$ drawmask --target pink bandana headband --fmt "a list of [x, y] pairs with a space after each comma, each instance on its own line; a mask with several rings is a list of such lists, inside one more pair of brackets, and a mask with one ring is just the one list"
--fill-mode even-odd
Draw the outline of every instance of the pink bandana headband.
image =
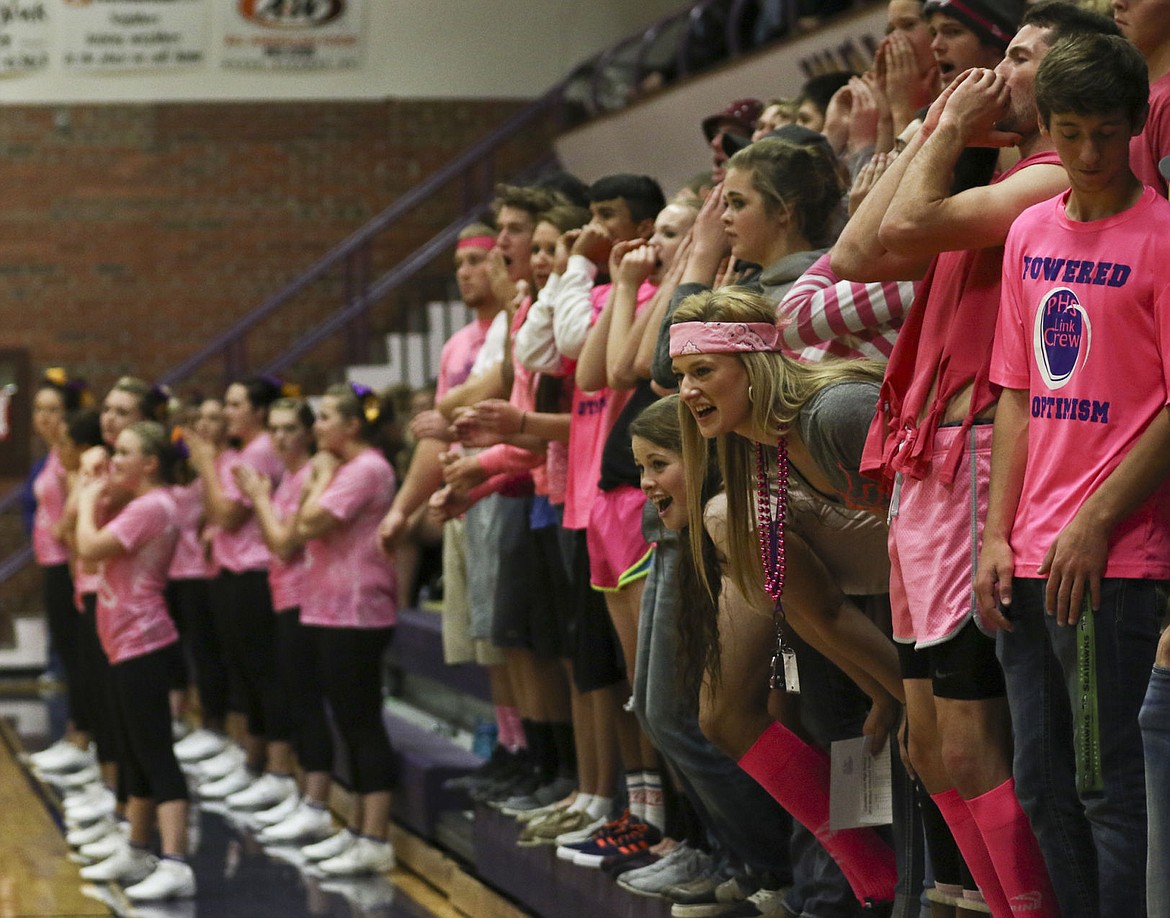
[[495, 246], [496, 241], [493, 236], [473, 236], [457, 241], [457, 250], [462, 250], [468, 248], [479, 248], [489, 250]]
[[671, 358], [691, 354], [755, 352], [772, 352], [781, 350], [782, 344], [781, 330], [775, 324], [762, 322], [705, 322], [691, 321], [670, 326], [670, 343], [669, 354]]

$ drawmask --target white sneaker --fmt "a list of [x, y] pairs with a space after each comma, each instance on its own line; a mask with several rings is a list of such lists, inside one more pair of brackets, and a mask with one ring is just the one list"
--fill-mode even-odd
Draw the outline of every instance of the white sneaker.
[[301, 852], [308, 861], [318, 862], [333, 858], [343, 853], [356, 843], [358, 837], [350, 828], [346, 827], [332, 836], [320, 842], [302, 847]]
[[78, 770], [67, 772], [45, 772], [41, 776], [44, 780], [60, 789], [67, 794], [74, 791], [84, 790], [89, 785], [101, 780], [101, 775], [97, 764], [89, 764]]
[[392, 882], [384, 876], [376, 875], [354, 878], [336, 878], [321, 882], [319, 887], [321, 891], [341, 896], [363, 913], [392, 905], [396, 897], [396, 888]]
[[111, 818], [105, 817], [87, 825], [73, 828], [66, 833], [66, 841], [72, 848], [79, 848], [98, 840], [117, 828], [115, 821]]
[[359, 837], [354, 844], [341, 854], [318, 863], [317, 867], [324, 873], [331, 876], [349, 876], [384, 873], [393, 869], [395, 861], [392, 847], [389, 842]]
[[259, 834], [258, 839], [262, 844], [287, 844], [308, 839], [322, 839], [331, 834], [333, 829], [332, 817], [326, 808], [302, 800], [295, 811], [282, 821], [267, 827]]
[[124, 889], [125, 894], [130, 900], [138, 902], [191, 897], [196, 894], [196, 883], [193, 870], [187, 862], [165, 858], [159, 861], [153, 872], [139, 882]]
[[258, 827], [265, 828], [280, 823], [296, 812], [301, 804], [301, 799], [295, 794], [286, 798], [276, 805], [268, 809], [258, 811], [251, 816], [252, 820]]
[[223, 752], [229, 745], [228, 740], [222, 735], [206, 729], [200, 728], [188, 734], [174, 744], [174, 751], [177, 759], [181, 762], [193, 762], [202, 761], [213, 757]]
[[561, 847], [569, 845], [578, 844], [589, 840], [595, 831], [605, 825], [609, 820], [603, 816], [587, 824], [578, 830], [560, 835], [555, 838], [555, 844]]
[[96, 841], [82, 846], [77, 853], [91, 863], [96, 863], [114, 855], [120, 849], [129, 845], [128, 833], [129, 829], [128, 823], [120, 823], [115, 829]]
[[148, 851], [127, 845], [99, 863], [81, 868], [80, 875], [85, 880], [96, 882], [119, 882], [124, 885], [138, 883], [153, 872], [157, 863], [157, 858]]
[[218, 754], [208, 759], [193, 763], [188, 763], [185, 767], [193, 769], [200, 779], [207, 781], [212, 781], [220, 779], [243, 765], [246, 759], [245, 753], [236, 746], [228, 746]]
[[66, 823], [72, 827], [79, 827], [113, 815], [116, 808], [116, 796], [103, 786], [83, 795], [69, 796], [63, 804]]
[[298, 792], [295, 780], [290, 776], [279, 776], [266, 773], [246, 788], [227, 797], [225, 801], [230, 808], [238, 810], [265, 810], [277, 805], [291, 796], [295, 797]]
[[63, 738], [46, 749], [29, 756], [29, 763], [38, 773], [62, 773], [76, 771], [97, 762], [92, 747], [82, 750]]
[[244, 766], [239, 766], [228, 774], [216, 780], [200, 785], [199, 794], [201, 798], [211, 800], [222, 800], [248, 787], [256, 780], [251, 773]]

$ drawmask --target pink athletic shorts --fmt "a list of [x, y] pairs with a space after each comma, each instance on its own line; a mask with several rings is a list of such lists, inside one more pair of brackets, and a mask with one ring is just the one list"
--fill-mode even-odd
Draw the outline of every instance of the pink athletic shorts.
[[594, 589], [605, 591], [618, 590], [647, 575], [652, 549], [642, 536], [642, 515], [646, 500], [640, 489], [627, 485], [623, 485], [613, 490], [599, 492], [593, 503], [587, 528], [587, 547], [590, 563], [590, 581]]
[[942, 643], [957, 633], [973, 616], [978, 623], [974, 590], [974, 583], [982, 527], [987, 514], [991, 456], [992, 424], [973, 425], [966, 435], [968, 442], [953, 484], [944, 484], [941, 473], [948, 452], [956, 437], [963, 436], [961, 427], [942, 427], [936, 433], [930, 470], [922, 480], [898, 476], [891, 502], [889, 532], [890, 584], [894, 640], [923, 648]]

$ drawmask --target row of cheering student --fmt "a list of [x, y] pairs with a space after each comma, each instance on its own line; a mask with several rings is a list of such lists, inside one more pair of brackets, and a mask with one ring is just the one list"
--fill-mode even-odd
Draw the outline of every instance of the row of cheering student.
[[[54, 369], [34, 396], [34, 425], [50, 451], [35, 483], [34, 549], [45, 576], [45, 599], [52, 639], [66, 677], [71, 721], [65, 739], [30, 758], [33, 768], [62, 787], [70, 841], [85, 862], [82, 879], [123, 884], [130, 900], [145, 901], [195, 895], [195, 878], [187, 861], [189, 794], [253, 814], [264, 843], [317, 842], [304, 852], [328, 876], [390, 870], [394, 859], [387, 837], [394, 759], [382, 718], [381, 658], [391, 636], [397, 609], [395, 569], [376, 545], [375, 530], [395, 494], [395, 473], [376, 443], [388, 413], [381, 398], [359, 385], [332, 386], [314, 409], [266, 376], [233, 383], [223, 396], [174, 413], [168, 393], [132, 377], [119, 379], [96, 410], [81, 407], [85, 387]], [[336, 753], [328, 712], [332, 714], [357, 799], [350, 825], [335, 833], [327, 804]], [[203, 726], [185, 736], [176, 735], [190, 676], [197, 685]], [[228, 738], [229, 720], [238, 720], [239, 745]], [[156, 827], [163, 856], [151, 853]], [[304, 792], [293, 775], [299, 763]]]
[[[1157, 163], [1170, 149], [1166, 115], [1170, 38], [1159, 4], [1118, 0], [1114, 18], [1059, 0], [1028, 8], [1007, 0], [891, 1], [890, 31], [872, 71], [844, 85], [815, 122], [753, 125], [761, 106], [742, 99], [702, 124], [715, 154], [714, 186], [670, 199], [646, 176], [607, 175], [572, 202], [573, 184], [501, 189], [488, 225], [468, 226], [454, 255], [460, 292], [478, 318], [444, 348], [435, 408], [414, 421], [420, 444], [379, 535], [388, 551], [417, 537], [430, 514], [444, 522], [444, 636], [448, 661], [489, 667], [500, 744], [481, 772], [456, 783], [522, 823], [519, 845], [554, 844], [559, 858], [612, 872], [627, 891], [671, 899], [673, 915], [961, 915], [1169, 915], [1166, 770], [1168, 637], [1158, 644], [1170, 574], [1166, 341], [1165, 183]], [[827, 749], [832, 741], [865, 734], [875, 755], [894, 745], [892, 827], [831, 829]]]
[[[326, 871], [382, 870], [389, 768], [373, 673], [393, 614], [393, 568], [372, 546], [407, 560], [437, 517], [443, 519], [444, 647], [448, 661], [488, 666], [500, 744], [482, 771], [457, 783], [476, 798], [524, 821], [520, 845], [554, 844], [558, 858], [613, 872], [627, 891], [671, 899], [673, 915], [918, 916], [924, 896], [933, 915], [1168, 915], [1167, 640], [1158, 641], [1170, 571], [1166, 343], [1166, 207], [1158, 159], [1169, 150], [1170, 40], [1163, 8], [1150, 0], [1115, 0], [1116, 20], [1058, 0], [1027, 9], [1011, 0], [890, 0], [890, 32], [871, 69], [791, 125], [778, 105], [758, 127], [759, 103], [742, 99], [702, 122], [714, 155], [713, 185], [671, 199], [644, 175], [500, 190], [489, 225], [468, 226], [455, 250], [456, 283], [476, 318], [444, 347], [434, 409], [413, 420], [418, 446], [396, 495], [357, 478], [368, 408], [354, 392], [326, 396], [316, 427], [319, 453], [280, 470], [269, 452], [304, 424], [268, 407], [249, 384], [229, 388], [222, 410], [239, 452], [217, 454], [211, 434], [183, 437], [203, 491], [194, 505], [217, 564], [209, 626], [187, 625], [191, 649], [219, 640], [223, 697], [249, 717], [245, 750], [220, 749], [221, 710], [172, 753], [204, 778], [200, 794], [256, 811], [263, 841], [304, 841]], [[121, 460], [82, 459], [60, 529], [108, 570], [96, 593], [99, 643], [75, 640], [82, 684], [118, 685], [131, 658], [100, 672], [92, 648], [119, 655], [106, 626], [136, 515], [116, 514]], [[866, 734], [876, 755], [894, 746], [892, 827], [831, 829], [828, 748], [832, 741]], [[325, 839], [328, 769], [311, 720], [324, 696], [340, 722], [362, 801], [361, 824]], [[132, 735], [112, 748], [136, 846], [144, 843], [150, 808], [134, 780], [170, 756], [165, 703], [148, 744]], [[255, 604], [304, 541], [299, 627]], [[280, 712], [274, 688], [288, 664], [320, 676], [320, 691]], [[86, 869], [97, 877], [154, 861], [106, 834], [116, 854]], [[151, 786], [169, 856], [182, 807]], [[318, 590], [342, 558], [357, 565], [322, 614]], [[133, 421], [144, 400], [114, 392], [103, 414]], [[131, 444], [148, 482], [156, 474], [145, 445]], [[105, 801], [82, 800], [71, 812], [81, 822]], [[102, 742], [103, 720], [89, 711], [86, 727]], [[290, 778], [295, 755], [304, 774], [303, 793]], [[284, 483], [308, 464], [305, 484]]]

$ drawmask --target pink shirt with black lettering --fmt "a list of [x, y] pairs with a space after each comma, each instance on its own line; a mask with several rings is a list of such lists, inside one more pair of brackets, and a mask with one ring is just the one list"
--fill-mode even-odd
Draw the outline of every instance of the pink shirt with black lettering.
[[[251, 512], [244, 523], [234, 531], [216, 530], [212, 540], [212, 561], [226, 570], [238, 573], [246, 571], [267, 569], [271, 559], [271, 555], [263, 539], [259, 524]], [[231, 455], [222, 465], [217, 465], [221, 487], [226, 498], [252, 510], [252, 501], [239, 490], [231, 470], [239, 465], [247, 465], [269, 478], [274, 484], [279, 482], [283, 472], [283, 464], [272, 445], [270, 435], [265, 432], [258, 435], [240, 451]]]
[[157, 488], [129, 502], [103, 529], [122, 545], [124, 552], [103, 561], [97, 604], [97, 628], [102, 647], [111, 664], [117, 664], [168, 646], [178, 639], [177, 629], [168, 612], [164, 592], [178, 535], [174, 500], [165, 488]]
[[[270, 563], [268, 575], [274, 610], [280, 613], [300, 606], [304, 589], [304, 550], [299, 550], [286, 563], [274, 554]], [[278, 519], [285, 523], [296, 514], [305, 482], [309, 476], [311, 465], [307, 462], [295, 472], [286, 472], [272, 495], [272, 505]]]
[[377, 527], [391, 505], [396, 488], [394, 471], [379, 451], [368, 448], [338, 468], [319, 500], [320, 507], [337, 519], [341, 524], [320, 538], [308, 541], [305, 548], [305, 587], [301, 610], [301, 624], [353, 628], [385, 628], [396, 623], [396, 572], [392, 561], [379, 550], [376, 538]]
[[34, 480], [33, 489], [36, 500], [36, 510], [34, 518], [32, 538], [34, 554], [37, 564], [45, 567], [63, 564], [68, 561], [67, 547], [53, 535], [52, 528], [60, 519], [63, 513], [68, 493], [65, 469], [55, 448], [50, 451], [43, 467]]
[[207, 579], [210, 575], [210, 566], [200, 534], [201, 526], [204, 516], [204, 482], [197, 478], [188, 484], [171, 486], [168, 490], [176, 506], [176, 519], [179, 535], [169, 574], [170, 580]]

